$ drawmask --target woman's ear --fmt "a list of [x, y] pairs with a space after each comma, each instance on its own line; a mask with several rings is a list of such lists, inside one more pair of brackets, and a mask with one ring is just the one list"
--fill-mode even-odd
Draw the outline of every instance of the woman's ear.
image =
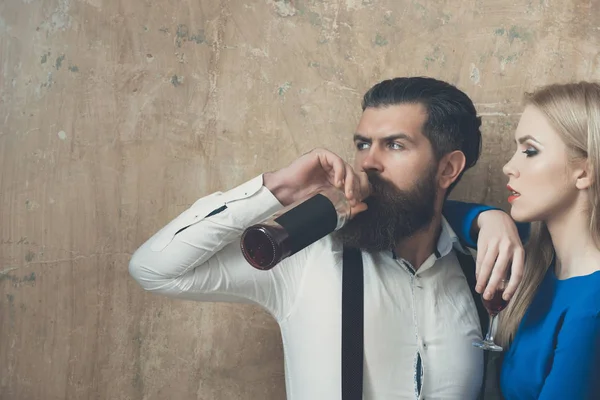
[[592, 171], [591, 172], [590, 164], [587, 159], [582, 161], [580, 165], [575, 169], [576, 187], [580, 190], [588, 189], [592, 185], [594, 178]]
[[457, 150], [443, 156], [438, 167], [438, 181], [441, 188], [448, 189], [457, 179], [464, 169], [466, 161], [466, 159], [463, 152]]

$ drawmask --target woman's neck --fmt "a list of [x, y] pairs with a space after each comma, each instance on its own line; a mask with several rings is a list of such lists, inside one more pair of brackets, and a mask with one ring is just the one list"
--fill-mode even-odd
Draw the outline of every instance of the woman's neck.
[[566, 279], [577, 276], [584, 276], [600, 270], [600, 250], [594, 241], [590, 233], [588, 213], [583, 211], [583, 207], [572, 207], [566, 212], [546, 221], [556, 255], [556, 276], [560, 279]]

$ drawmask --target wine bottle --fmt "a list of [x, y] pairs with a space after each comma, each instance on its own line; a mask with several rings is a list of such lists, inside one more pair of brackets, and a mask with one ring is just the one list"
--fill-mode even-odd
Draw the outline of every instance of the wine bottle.
[[319, 190], [307, 198], [293, 203], [284, 208], [262, 222], [248, 227], [243, 233], [241, 239], [241, 250], [246, 260], [254, 267], [261, 270], [269, 270], [283, 260], [345, 225], [350, 219], [350, 205], [343, 191], [331, 186]]

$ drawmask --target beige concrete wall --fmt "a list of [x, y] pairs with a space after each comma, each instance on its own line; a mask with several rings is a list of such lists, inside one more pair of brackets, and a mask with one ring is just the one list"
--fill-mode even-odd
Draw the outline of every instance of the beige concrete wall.
[[401, 75], [430, 75], [451, 81], [472, 95], [484, 120], [485, 150], [480, 163], [454, 197], [504, 206], [504, 181], [500, 169], [512, 149], [512, 133], [518, 120], [522, 91], [553, 81], [600, 78], [600, 2], [585, 0], [253, 0], [152, 1], [148, 0], [3, 0], [0, 9], [0, 399], [203, 399], [284, 399], [281, 339], [273, 321], [259, 309], [244, 306], [203, 304], [169, 300], [144, 293], [128, 276], [127, 265], [131, 253], [151, 234], [201, 196], [236, 185], [266, 170], [278, 168], [315, 146], [325, 146], [344, 155], [351, 155], [350, 136], [359, 117], [361, 94], [380, 79]]

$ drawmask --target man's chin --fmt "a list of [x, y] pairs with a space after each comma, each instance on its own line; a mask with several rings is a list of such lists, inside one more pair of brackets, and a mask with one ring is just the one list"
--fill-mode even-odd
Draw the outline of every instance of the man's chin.
[[336, 233], [336, 237], [342, 242], [344, 246], [356, 248], [369, 252], [377, 252], [387, 250], [389, 250], [395, 246], [396, 238], [390, 236], [389, 228], [381, 227], [369, 226], [369, 224], [362, 224], [357, 221], [350, 221], [352, 222]]

